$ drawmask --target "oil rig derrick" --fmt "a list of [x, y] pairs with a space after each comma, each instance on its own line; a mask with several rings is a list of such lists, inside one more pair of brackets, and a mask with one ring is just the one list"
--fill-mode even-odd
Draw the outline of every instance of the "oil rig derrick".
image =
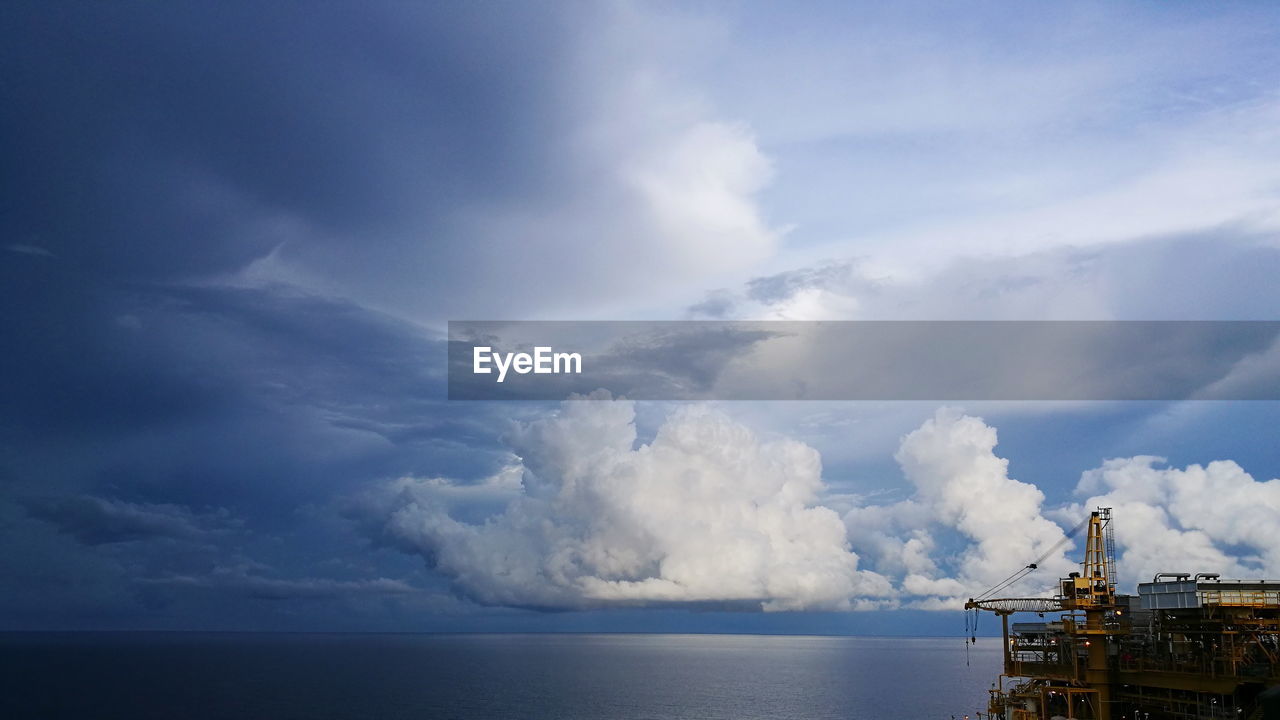
[[[1081, 525], [1088, 528], [1081, 571], [1060, 580], [1053, 598], [993, 598], [989, 592], [966, 603], [966, 611], [990, 611], [1002, 618], [1003, 671], [991, 692], [988, 711], [992, 720], [1280, 720], [1280, 580], [1226, 580], [1213, 573], [1162, 573], [1137, 586], [1137, 595], [1118, 594], [1110, 508], [1099, 508]], [[1014, 613], [1037, 613], [1043, 621], [1010, 623]], [[1012, 577], [1019, 579], [1037, 567], [1034, 562]]]

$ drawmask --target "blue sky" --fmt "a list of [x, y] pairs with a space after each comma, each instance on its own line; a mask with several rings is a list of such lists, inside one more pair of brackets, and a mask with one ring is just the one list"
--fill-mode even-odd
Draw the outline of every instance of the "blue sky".
[[[1271, 4], [877, 4], [627, 3], [514, 5], [11, 4], [1, 16], [0, 262], [4, 348], [0, 377], [0, 615], [4, 629], [601, 630], [959, 633], [954, 600], [1032, 559], [1095, 500], [1116, 505], [1123, 573], [1132, 583], [1153, 566], [1280, 577], [1280, 470], [1275, 403], [732, 403], [600, 403], [574, 413], [553, 403], [451, 403], [444, 399], [444, 322], [453, 319], [1275, 320], [1280, 301], [1279, 13]], [[774, 507], [722, 523], [728, 509]], [[730, 472], [715, 457], [755, 458]], [[1258, 361], [1274, 375], [1276, 349]]]

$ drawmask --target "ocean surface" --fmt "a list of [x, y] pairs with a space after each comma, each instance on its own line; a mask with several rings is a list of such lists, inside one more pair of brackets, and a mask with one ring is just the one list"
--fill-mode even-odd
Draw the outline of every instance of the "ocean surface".
[[700, 720], [792, 719], [947, 720], [985, 709], [986, 690], [999, 671], [999, 640], [983, 638], [966, 653], [963, 639], [713, 635], [459, 635], [383, 634], [12, 633], [0, 635], [0, 719], [151, 719], [478, 719], [482, 718]]

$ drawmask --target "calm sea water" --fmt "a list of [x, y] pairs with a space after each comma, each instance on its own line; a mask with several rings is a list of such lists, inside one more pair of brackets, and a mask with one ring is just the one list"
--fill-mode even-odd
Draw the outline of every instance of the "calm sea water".
[[986, 689], [999, 671], [999, 640], [983, 639], [967, 655], [962, 639], [693, 635], [351, 635], [130, 633], [122, 634], [13, 634], [0, 636], [0, 718], [156, 719], [476, 719], [480, 718], [690, 720], [777, 718], [793, 719], [944, 720], [985, 708]]

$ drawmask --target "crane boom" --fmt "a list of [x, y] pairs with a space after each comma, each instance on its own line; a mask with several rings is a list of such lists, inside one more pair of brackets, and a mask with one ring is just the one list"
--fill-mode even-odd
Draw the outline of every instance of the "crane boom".
[[970, 600], [965, 605], [965, 610], [985, 610], [1001, 614], [1005, 614], [1017, 612], [1034, 612], [1038, 613], [1053, 612], [1068, 609], [1059, 598], [996, 598], [983, 600]]

